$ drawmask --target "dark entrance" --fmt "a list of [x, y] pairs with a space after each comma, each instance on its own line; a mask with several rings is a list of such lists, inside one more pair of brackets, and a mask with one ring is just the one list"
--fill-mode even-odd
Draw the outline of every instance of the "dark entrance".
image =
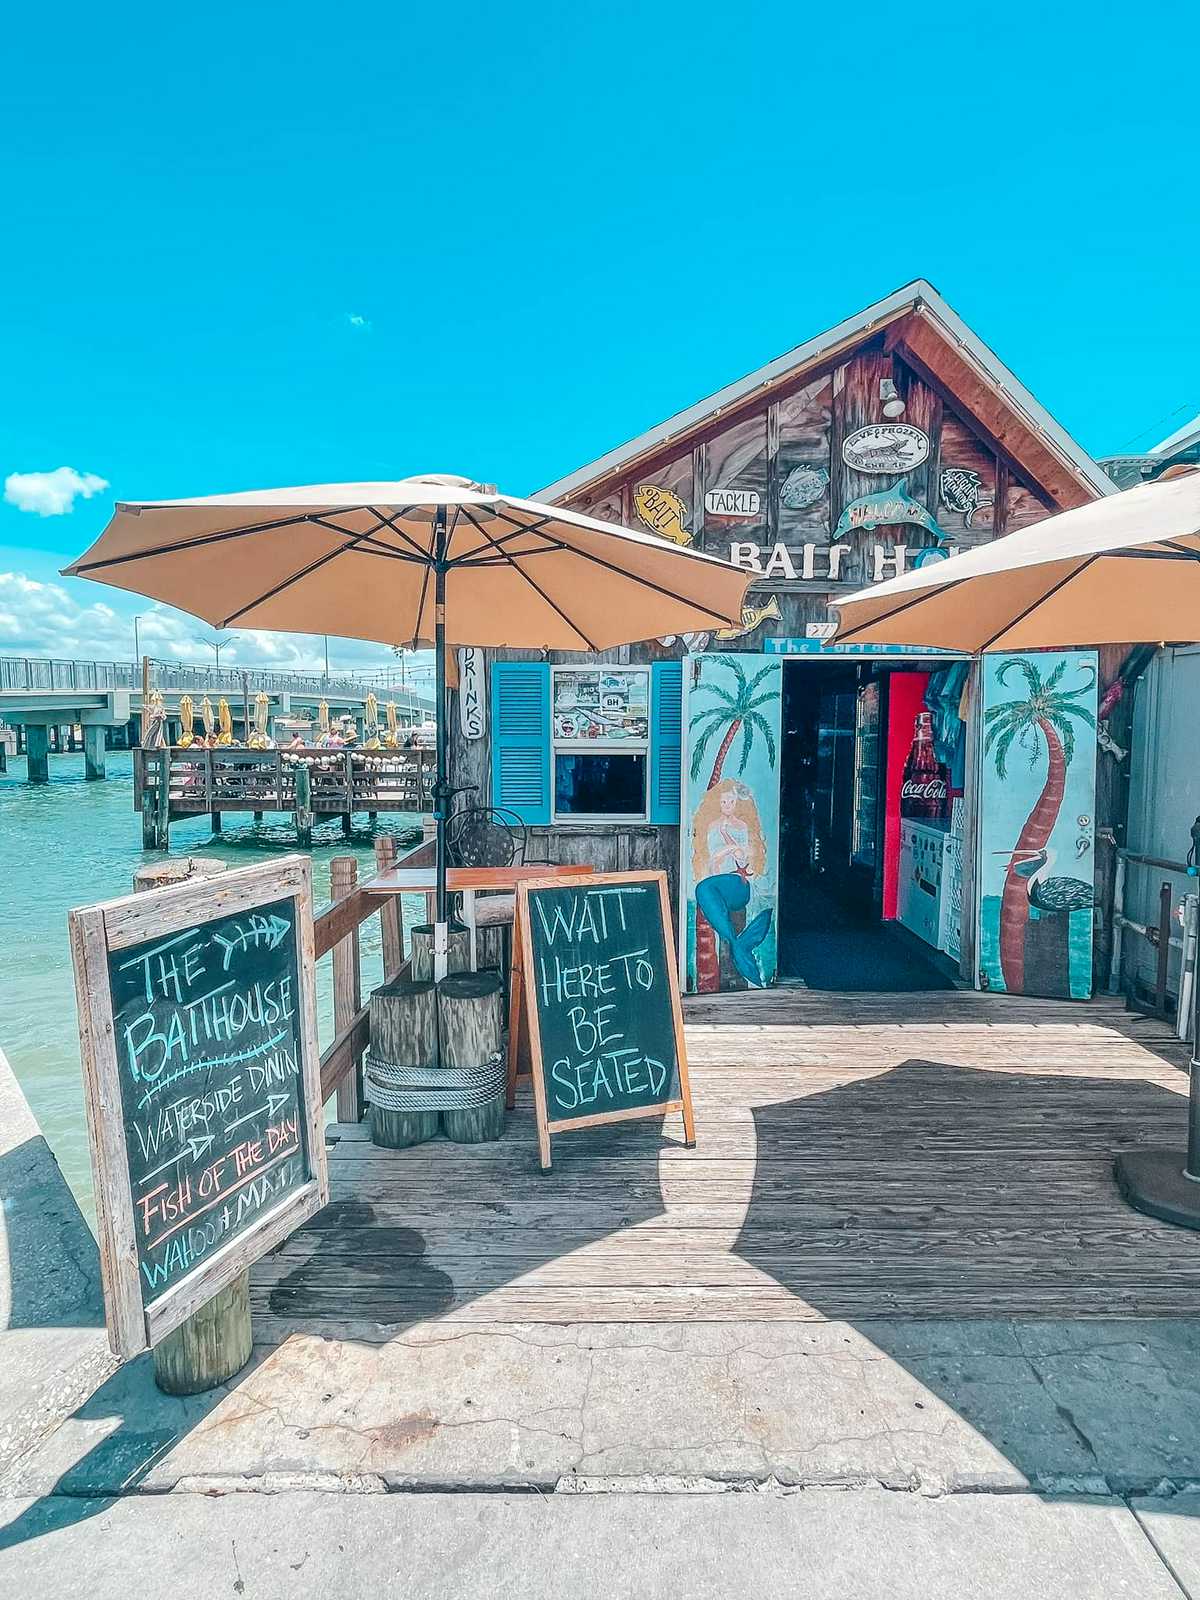
[[[889, 725], [904, 727], [914, 688], [909, 670], [892, 698], [892, 669], [875, 662], [794, 660], [786, 662], [783, 678], [780, 820], [779, 979], [802, 983], [813, 989], [896, 992], [953, 988], [956, 965], [898, 919], [895, 905], [885, 906], [885, 891], [890, 871], [892, 901], [901, 847], [897, 771], [908, 749], [891, 739], [889, 784]], [[905, 861], [909, 871], [913, 844], [910, 836]]]

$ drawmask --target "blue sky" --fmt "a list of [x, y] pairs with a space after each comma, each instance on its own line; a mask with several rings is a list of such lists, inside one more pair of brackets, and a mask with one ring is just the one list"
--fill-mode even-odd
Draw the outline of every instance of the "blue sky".
[[[0, 648], [129, 655], [131, 598], [54, 576], [103, 526], [113, 499], [457, 470], [528, 493], [917, 276], [927, 277], [1088, 451], [1101, 454], [1152, 443], [1200, 409], [1193, 84], [1195, 6], [852, 4], [842, 7], [631, 3], [234, 6], [207, 6], [19, 7], [7, 18], [0, 123], [4, 249], [0, 251], [0, 478], [66, 467], [109, 484], [57, 516], [0, 503]], [[199, 657], [200, 626], [163, 614], [149, 623], [151, 649]], [[227, 659], [312, 660], [312, 644], [255, 637], [230, 648]], [[379, 647], [337, 645], [335, 661], [365, 665]]]

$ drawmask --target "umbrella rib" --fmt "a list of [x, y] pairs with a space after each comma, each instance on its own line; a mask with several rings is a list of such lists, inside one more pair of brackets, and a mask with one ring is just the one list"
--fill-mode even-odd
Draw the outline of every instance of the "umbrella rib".
[[[740, 620], [717, 611], [701, 603], [675, 593], [650, 580], [631, 573], [616, 564], [573, 545], [563, 542], [558, 548], [569, 549], [571, 553], [676, 602], [683, 602], [710, 619], [721, 622], [725, 626], [737, 625]], [[702, 559], [702, 552], [690, 551], [684, 547], [677, 547], [677, 555]], [[524, 530], [524, 526], [498, 510], [497, 516]], [[615, 527], [612, 532], [619, 537], [622, 530]], [[532, 551], [530, 555], [545, 553], [547, 551]], [[594, 532], [590, 528], [581, 532]]]
[[424, 548], [404, 530], [396, 525], [401, 516], [414, 508], [408, 507], [402, 509], [392, 508], [392, 515], [387, 517], [379, 507], [370, 507], [374, 515], [380, 516], [382, 525], [387, 527], [400, 539], [409, 545], [416, 558], [426, 564], [430, 558], [430, 551]]
[[382, 526], [391, 526], [376, 507], [363, 507], [358, 509], [365, 510], [381, 519], [378, 527], [364, 535], [317, 516], [308, 517], [307, 521], [340, 534], [355, 543], [355, 548], [360, 551], [373, 553], [402, 561], [413, 562], [424, 558], [418, 555], [411, 555], [376, 541], [373, 536]]
[[300, 515], [258, 524], [253, 524], [140, 550], [124, 555], [77, 565], [71, 575], [77, 575], [137, 561], [159, 557], [259, 533], [303, 524], [313, 519], [307, 515]]
[[350, 536], [350, 544], [327, 552], [226, 617], [218, 626], [226, 627], [235, 622], [260, 605], [265, 603], [323, 566], [354, 549], [357, 543], [370, 537], [378, 529], [369, 529], [358, 535]]
[[1095, 553], [1087, 558], [1071, 572], [1067, 574], [1031, 603], [1020, 613], [982, 644], [978, 649], [982, 652], [990, 648], [996, 641], [1015, 628], [1068, 584], [1073, 581], [1100, 558], [1100, 553]]
[[[681, 602], [724, 626], [735, 626], [740, 620], [740, 616], [735, 618], [692, 599], [672, 591], [646, 578], [633, 574], [611, 562], [577, 547], [564, 544], [563, 548], [584, 559], [677, 603]], [[547, 552], [529, 552], [533, 555]]]
[[432, 568], [428, 561], [424, 565], [421, 592], [415, 620], [411, 648], [416, 648], [421, 636], [421, 626], [429, 585], [429, 580]]
[[[526, 533], [536, 533], [552, 519], [545, 517], [530, 525], [518, 527], [512, 532], [499, 537], [489, 534], [488, 537], [495, 549], [499, 550]], [[474, 553], [456, 559], [451, 565], [460, 566], [468, 566], [477, 564]], [[555, 544], [550, 548], [562, 548], [561, 544]], [[472, 519], [473, 525], [479, 528], [479, 524]], [[490, 561], [491, 557], [484, 558]]]
[[[518, 566], [516, 560], [505, 551], [501, 550], [500, 554], [506, 564], [510, 566], [555, 612], [579, 638], [583, 640], [589, 650], [596, 652], [600, 649], [589, 637], [536, 582]], [[485, 539], [494, 544], [491, 534], [475, 518], [468, 507], [463, 507], [465, 514], [470, 522]]]

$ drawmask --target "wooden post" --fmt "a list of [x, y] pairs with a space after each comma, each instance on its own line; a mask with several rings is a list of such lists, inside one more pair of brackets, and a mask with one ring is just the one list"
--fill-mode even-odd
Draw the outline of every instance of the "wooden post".
[[305, 849], [311, 849], [313, 821], [311, 769], [301, 761], [295, 769], [295, 805], [294, 816], [299, 845]]
[[[417, 982], [407, 978], [397, 978], [375, 990], [371, 997], [371, 1051], [374, 1059], [397, 1066], [430, 1068], [437, 1064], [438, 1011], [436, 989], [431, 981]], [[437, 1135], [440, 1113], [389, 1110], [372, 1103], [371, 1110], [372, 1139], [376, 1145], [398, 1149], [414, 1145]]]
[[[400, 896], [394, 896], [382, 901], [380, 911], [384, 978], [386, 982], [398, 972], [403, 962], [403, 941]], [[389, 835], [381, 835], [375, 839], [375, 857], [377, 872], [383, 872], [394, 864], [396, 856], [395, 839]]]
[[[247, 1363], [253, 1346], [249, 1297], [249, 1270], [240, 1273], [227, 1288], [210, 1298], [152, 1350], [156, 1386], [169, 1395], [198, 1394], [230, 1381]], [[135, 871], [133, 885], [135, 893], [225, 871], [225, 863], [191, 857], [147, 865]]]
[[142, 792], [143, 850], [161, 850], [169, 847], [169, 809], [170, 751], [142, 751], [139, 758], [142, 762], [143, 784]]
[[157, 807], [156, 825], [158, 842], [156, 847], [165, 850], [169, 848], [170, 792], [170, 776], [171, 754], [169, 749], [162, 749], [156, 753], [158, 766], [156, 795]]
[[[332, 950], [334, 1030], [338, 1035], [351, 1024], [361, 1005], [361, 988], [359, 931], [356, 927]], [[336, 1091], [336, 1114], [338, 1122], [358, 1122], [362, 1118], [363, 1101], [361, 1056], [338, 1083]], [[353, 857], [335, 857], [330, 864], [330, 899], [336, 903], [353, 893], [357, 882], [357, 863]]]
[[[410, 934], [411, 960], [411, 975], [415, 980], [422, 981], [433, 979], [433, 927], [431, 922], [413, 927]], [[448, 951], [447, 974], [470, 971], [470, 940], [468, 930], [459, 922], [450, 922], [448, 930]]]
[[[441, 1066], [450, 1069], [479, 1068], [501, 1050], [504, 1018], [503, 981], [497, 972], [459, 972], [446, 977], [437, 987]], [[504, 1096], [502, 1091], [481, 1107], [441, 1112], [444, 1131], [449, 1140], [465, 1143], [480, 1143], [500, 1138], [504, 1129]]]

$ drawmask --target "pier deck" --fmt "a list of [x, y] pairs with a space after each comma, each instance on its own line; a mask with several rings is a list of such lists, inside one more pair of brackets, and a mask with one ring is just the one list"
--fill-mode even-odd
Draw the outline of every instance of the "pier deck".
[[1186, 1131], [1186, 1052], [1166, 1028], [1106, 998], [1082, 1005], [962, 993], [842, 996], [782, 990], [687, 1001], [687, 1036], [696, 1106], [697, 1148], [685, 1150], [678, 1117], [559, 1137], [551, 1174], [539, 1175], [528, 1084], [498, 1144], [460, 1147], [439, 1139], [403, 1152], [376, 1149], [364, 1124], [331, 1128], [331, 1206], [253, 1270], [255, 1338], [272, 1343], [294, 1332], [383, 1343], [414, 1323], [816, 1322], [868, 1318], [1167, 1318], [1200, 1316], [1200, 1237], [1136, 1214], [1118, 1197], [1111, 1176], [1113, 1152], [1141, 1143], [1183, 1144]]
[[[173, 747], [170, 751], [135, 750], [133, 808], [145, 819], [144, 840], [148, 848], [165, 847], [167, 829], [173, 820], [208, 814], [217, 828], [224, 813], [292, 812], [302, 839], [313, 817], [350, 816], [356, 812], [422, 813], [430, 811], [434, 754], [425, 750], [308, 749], [297, 751]], [[306, 774], [307, 789], [301, 792], [298, 781]], [[161, 793], [165, 766], [166, 794]]]

